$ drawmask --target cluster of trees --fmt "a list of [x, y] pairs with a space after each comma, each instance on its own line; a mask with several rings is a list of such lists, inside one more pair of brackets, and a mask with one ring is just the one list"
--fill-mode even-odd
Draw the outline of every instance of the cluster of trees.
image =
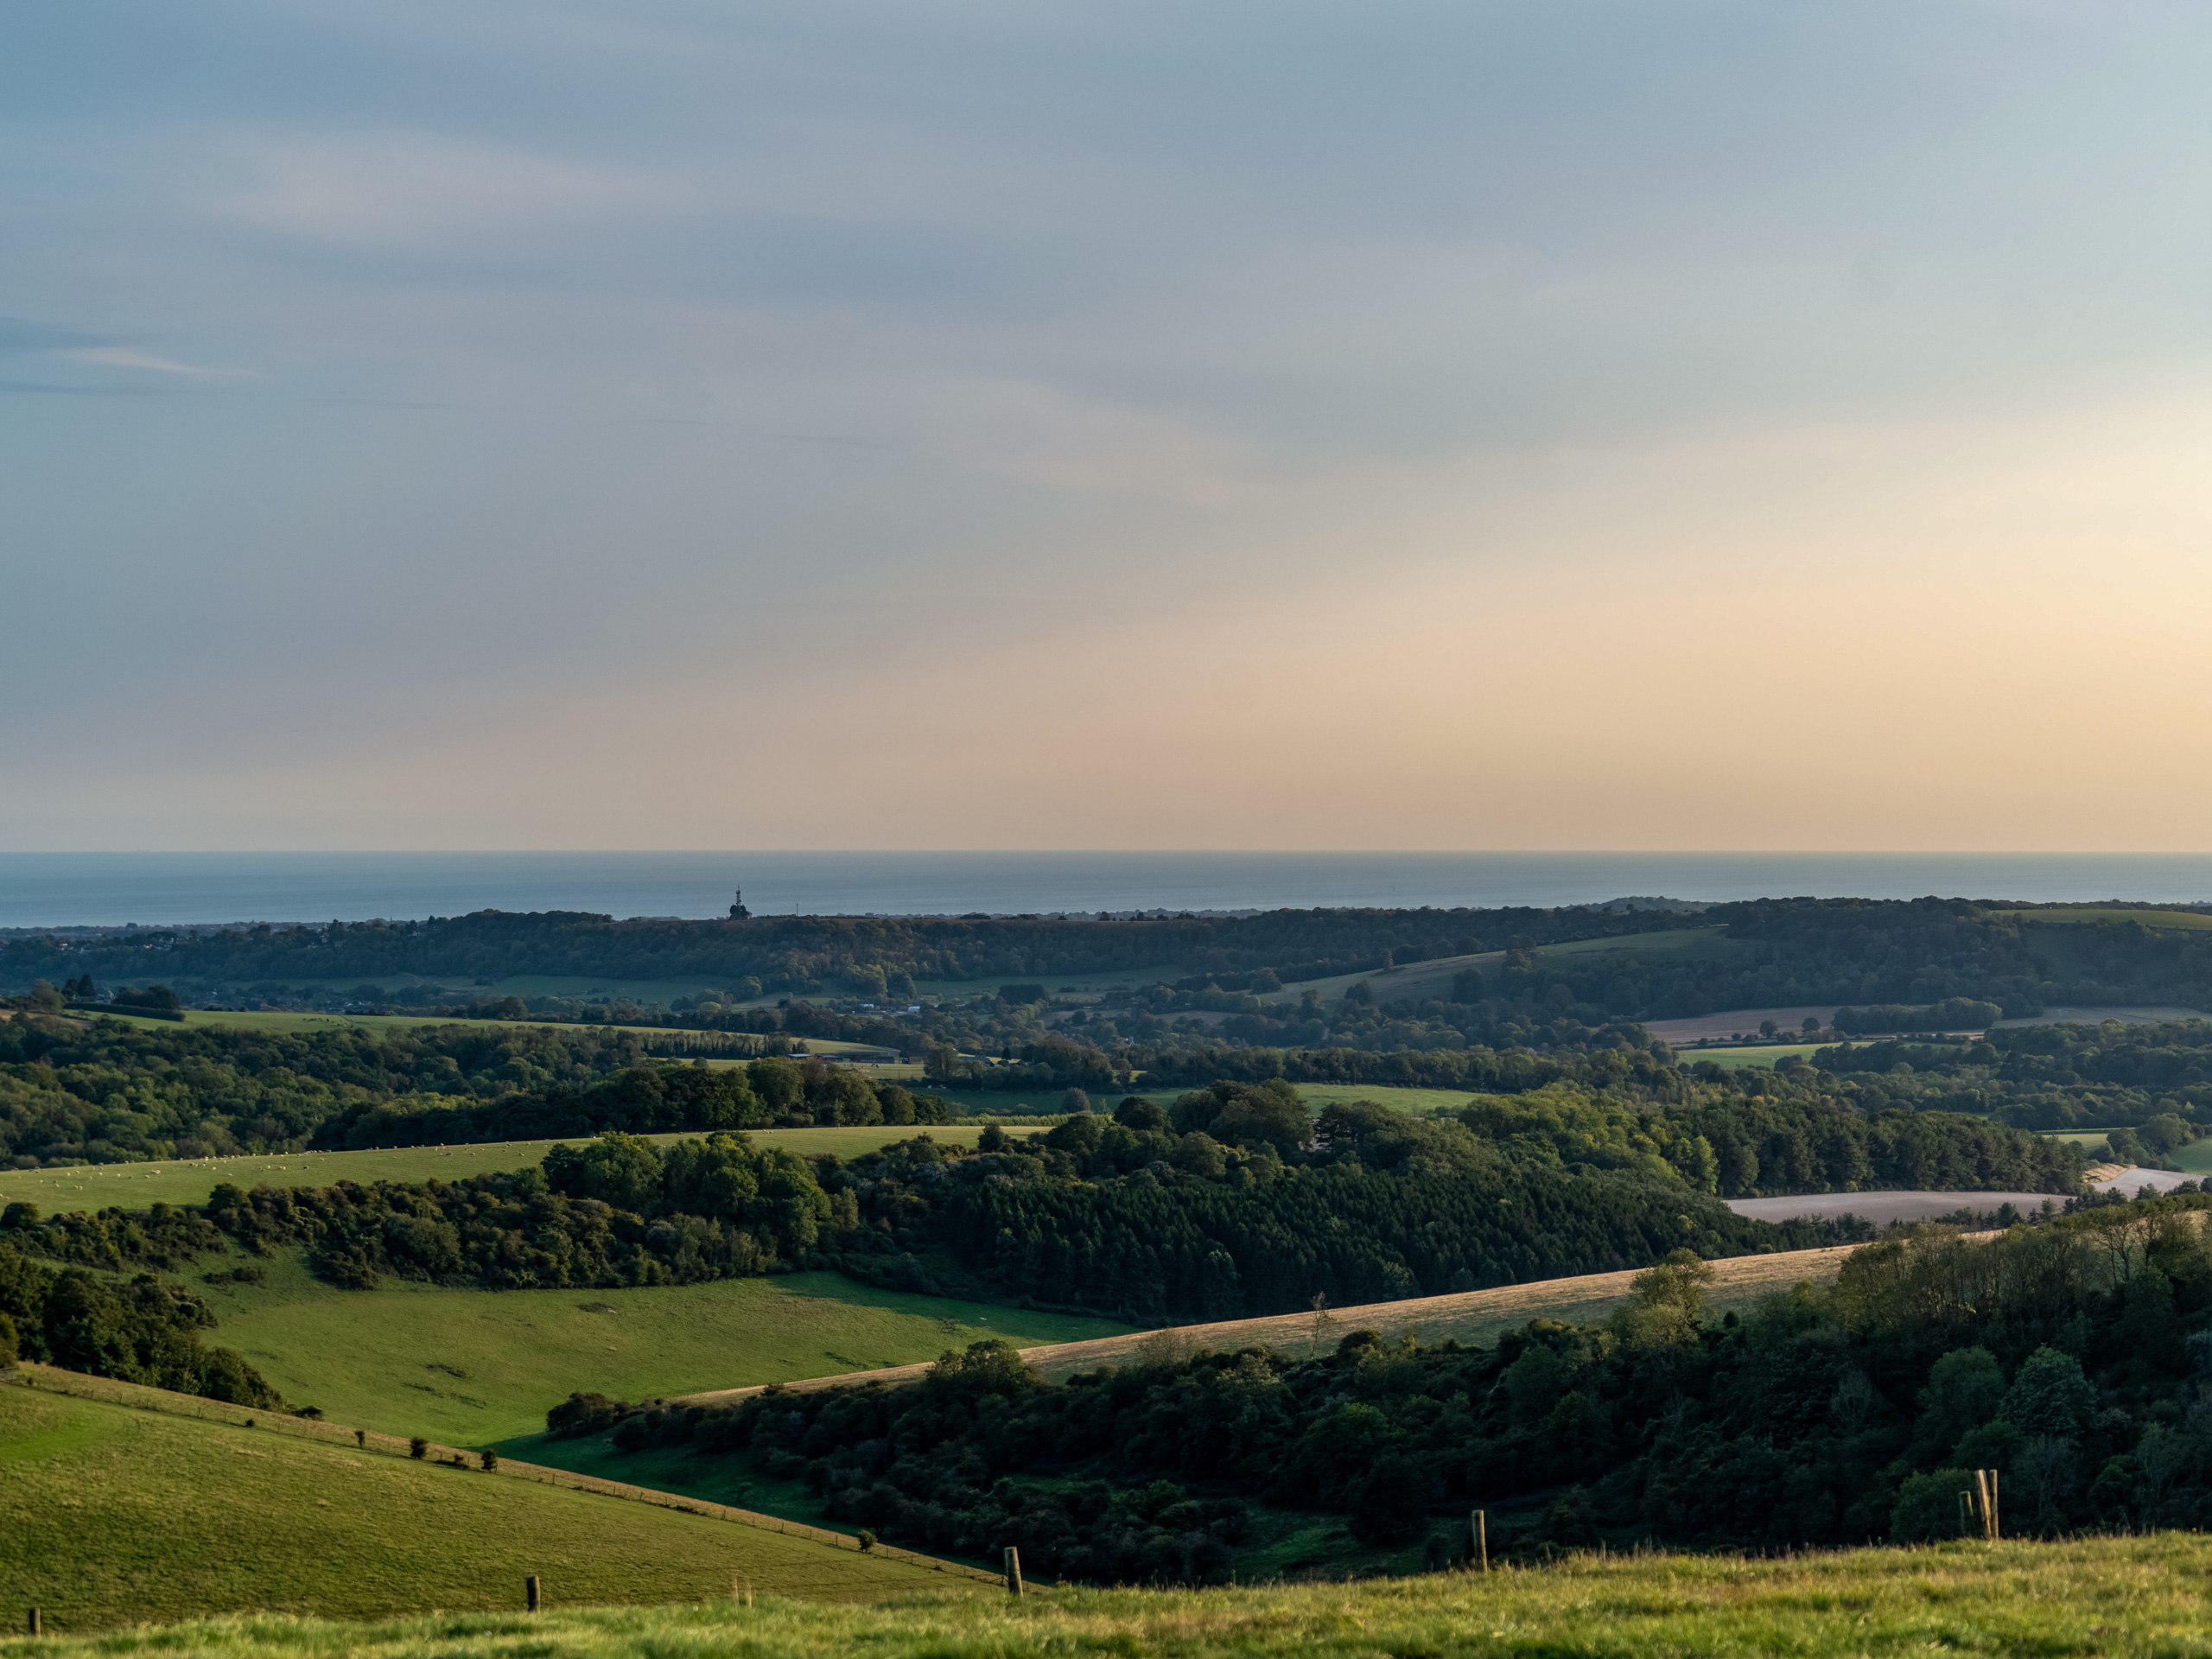
[[484, 1102], [416, 1095], [358, 1103], [330, 1116], [317, 1128], [311, 1144], [317, 1149], [342, 1150], [590, 1135], [611, 1129], [640, 1134], [788, 1127], [944, 1124], [957, 1113], [944, 1099], [809, 1058], [801, 1062], [769, 1057], [740, 1067], [713, 1069], [684, 1064], [637, 1065], [596, 1083], [512, 1092]]
[[25, 1205], [7, 1211], [8, 1236], [38, 1255], [105, 1268], [180, 1264], [207, 1251], [306, 1243], [314, 1270], [339, 1285], [370, 1287], [382, 1274], [498, 1287], [665, 1283], [824, 1265], [903, 1288], [957, 1289], [1150, 1319], [1217, 1319], [1306, 1307], [1318, 1293], [1341, 1305], [1638, 1265], [1685, 1243], [1730, 1254], [1825, 1242], [1827, 1230], [1745, 1222], [1682, 1183], [1521, 1166], [1459, 1123], [1418, 1121], [1372, 1106], [1333, 1107], [1316, 1125], [1288, 1090], [1224, 1084], [1182, 1096], [1168, 1112], [1138, 1097], [1021, 1140], [988, 1128], [973, 1153], [918, 1135], [856, 1160], [798, 1156], [720, 1134], [666, 1149], [616, 1130], [582, 1148], [555, 1147], [539, 1168], [448, 1183], [216, 1191], [207, 1205], [41, 1220]]
[[399, 1103], [400, 1113], [459, 1112], [510, 1094], [548, 1095], [647, 1065], [648, 1033], [453, 1027], [378, 1033], [348, 1026], [292, 1034], [201, 1025], [149, 1030], [115, 1020], [77, 1021], [20, 1017], [0, 1020], [0, 1162], [17, 1166], [204, 1157], [302, 1149], [329, 1121]]
[[1940, 1104], [1949, 1109], [1985, 1114], [1999, 1122], [2044, 1132], [2110, 1128], [2110, 1151], [2120, 1159], [2155, 1166], [2180, 1147], [2212, 1134], [2212, 1020], [2191, 1020], [2179, 1022], [2025, 1027], [1990, 1030], [1980, 1041], [1907, 1040], [1841, 1045], [1816, 1052], [1813, 1063], [1838, 1091], [1863, 1100], [1883, 1093], [1902, 1103]]
[[[647, 1283], [819, 1263], [900, 1288], [963, 1290], [1151, 1319], [1212, 1319], [1294, 1310], [1320, 1294], [1344, 1305], [1639, 1265], [1679, 1245], [1728, 1254], [1821, 1242], [1819, 1230], [1780, 1230], [1735, 1217], [1713, 1198], [1891, 1186], [2075, 1192], [2082, 1158], [2075, 1147], [1978, 1118], [1936, 1112], [1858, 1109], [1815, 1067], [1688, 1079], [1672, 1070], [1641, 1071], [1646, 1051], [1613, 1049], [1605, 1077], [1472, 1097], [1466, 1108], [1422, 1120], [1357, 1102], [1311, 1115], [1287, 1081], [1220, 1079], [1162, 1107], [1130, 1096], [1109, 1116], [1082, 1110], [1047, 1133], [1017, 1138], [987, 1128], [973, 1154], [918, 1136], [848, 1161], [824, 1155], [803, 1162], [825, 1219], [816, 1231], [692, 1197], [709, 1189], [674, 1176], [662, 1199], [577, 1179], [558, 1148], [542, 1169], [454, 1185], [340, 1187], [46, 1224], [41, 1248], [60, 1259], [109, 1264], [185, 1260], [219, 1235], [251, 1249], [276, 1238], [311, 1243], [317, 1270], [341, 1283], [369, 1282], [385, 1271], [486, 1285]], [[598, 1084], [417, 1110], [410, 1099], [352, 1108], [328, 1119], [321, 1144], [346, 1147], [591, 1134], [648, 1173], [666, 1162], [638, 1135], [791, 1122], [912, 1122], [948, 1115], [944, 1103], [842, 1070], [766, 1059], [743, 1068], [636, 1067]], [[719, 1133], [703, 1145], [753, 1159], [742, 1139]]]
[[1995, 1003], [1955, 996], [1929, 1005], [1888, 1004], [1861, 1007], [1839, 1007], [1832, 1019], [1835, 1032], [1847, 1035], [1980, 1030], [1995, 1025], [2004, 1015], [2004, 1010]]
[[1748, 1096], [1724, 1087], [1698, 1087], [1681, 1103], [1642, 1107], [1586, 1086], [1556, 1085], [1522, 1095], [1484, 1096], [1451, 1115], [1522, 1165], [1549, 1161], [1563, 1168], [1634, 1171], [1731, 1198], [1806, 1192], [1876, 1190], [2078, 1192], [2085, 1161], [2078, 1147], [1970, 1116], [1889, 1106], [1869, 1112], [1819, 1091], [1816, 1074], [1801, 1080], [1737, 1073], [1765, 1092]]
[[122, 1285], [79, 1266], [58, 1269], [11, 1246], [12, 1228], [0, 1231], [0, 1364], [21, 1358], [248, 1406], [279, 1407], [282, 1399], [250, 1363], [232, 1351], [202, 1343], [200, 1332], [215, 1323], [202, 1301], [145, 1273]]
[[1427, 1536], [1431, 1566], [1465, 1559], [1467, 1510], [1488, 1509], [1493, 1554], [1525, 1560], [1600, 1543], [1767, 1548], [1951, 1538], [1962, 1530], [1959, 1497], [1977, 1466], [2000, 1469], [2007, 1529], [2017, 1535], [2212, 1523], [2212, 1421], [2198, 1395], [2212, 1357], [2212, 1254], [2188, 1198], [2099, 1208], [1980, 1244], [1939, 1234], [1882, 1243], [1854, 1253], [1834, 1285], [1774, 1295], [1749, 1314], [1703, 1317], [1704, 1264], [1683, 1252], [1638, 1277], [1634, 1303], [1605, 1327], [1538, 1320], [1489, 1348], [1425, 1345], [1355, 1331], [1323, 1355], [1247, 1350], [1183, 1357], [1160, 1343], [1129, 1366], [1047, 1385], [998, 1344], [948, 1355], [920, 1385], [763, 1393], [732, 1408], [601, 1405], [588, 1427], [620, 1417], [619, 1448], [681, 1445], [809, 1484], [833, 1516], [902, 1543], [988, 1556], [1009, 1542], [1044, 1569], [1088, 1582], [1209, 1580], [1228, 1574], [1254, 1505], [1341, 1516], [1363, 1542], [1400, 1548]]
[[721, 1134], [664, 1148], [618, 1131], [580, 1148], [556, 1147], [539, 1166], [452, 1182], [353, 1184], [310, 1188], [216, 1186], [207, 1205], [41, 1218], [34, 1206], [18, 1203], [0, 1214], [0, 1238], [22, 1252], [113, 1272], [144, 1265], [174, 1268], [209, 1253], [263, 1255], [281, 1245], [305, 1244], [310, 1268], [329, 1283], [372, 1289], [383, 1275], [491, 1289], [656, 1285], [785, 1271], [812, 1257], [827, 1229], [850, 1234], [856, 1224], [851, 1198], [835, 1203], [806, 1159]]

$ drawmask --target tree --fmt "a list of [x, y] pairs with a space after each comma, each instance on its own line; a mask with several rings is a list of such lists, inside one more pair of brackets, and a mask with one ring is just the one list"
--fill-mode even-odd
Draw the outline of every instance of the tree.
[[1667, 1345], [1695, 1340], [1698, 1330], [1704, 1288], [1713, 1281], [1715, 1271], [1694, 1251], [1683, 1247], [1669, 1252], [1660, 1262], [1636, 1275], [1630, 1281], [1632, 1305], [1615, 1317], [1622, 1336], [1640, 1345]]
[[1090, 1114], [1092, 1109], [1090, 1100], [1086, 1091], [1079, 1087], [1071, 1086], [1064, 1093], [1061, 1103], [1061, 1111], [1069, 1114]]
[[1918, 1393], [1919, 1415], [1915, 1425], [1915, 1440], [1925, 1456], [1940, 1457], [1948, 1452], [1967, 1434], [1994, 1416], [2005, 1395], [2005, 1382], [1996, 1358], [1986, 1350], [1978, 1346], [1948, 1351], [1937, 1359], [1930, 1370], [1929, 1382]]
[[2086, 1428], [2095, 1407], [2096, 1393], [2075, 1357], [2046, 1345], [2037, 1348], [2021, 1366], [2002, 1404], [2002, 1414], [2029, 1435], [2075, 1439]]
[[611, 1130], [582, 1149], [563, 1146], [551, 1148], [543, 1161], [547, 1179], [553, 1189], [572, 1197], [596, 1199], [620, 1210], [640, 1213], [658, 1207], [664, 1169], [662, 1157], [651, 1142], [635, 1135]]

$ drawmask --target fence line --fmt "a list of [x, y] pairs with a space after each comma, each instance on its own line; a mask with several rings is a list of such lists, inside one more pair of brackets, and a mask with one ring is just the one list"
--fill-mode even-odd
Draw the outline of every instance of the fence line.
[[[22, 1360], [13, 1372], [0, 1371], [0, 1383], [242, 1427], [250, 1426], [298, 1439], [411, 1459], [411, 1440], [263, 1408], [250, 1408]], [[493, 1475], [681, 1511], [798, 1538], [837, 1549], [861, 1553], [860, 1541], [849, 1535], [707, 1500], [501, 1457]], [[999, 1574], [878, 1541], [864, 1553], [996, 1586], [1002, 1583]], [[424, 1461], [467, 1467], [473, 1452], [426, 1440]]]

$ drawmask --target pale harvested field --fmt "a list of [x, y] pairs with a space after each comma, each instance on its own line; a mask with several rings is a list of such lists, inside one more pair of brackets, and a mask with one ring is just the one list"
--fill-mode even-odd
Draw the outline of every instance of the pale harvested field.
[[[1629, 1302], [1632, 1270], [1559, 1279], [1459, 1294], [1328, 1310], [1320, 1326], [1311, 1312], [1186, 1326], [1021, 1350], [1024, 1358], [1052, 1380], [1126, 1362], [1149, 1344], [1188, 1351], [1227, 1351], [1262, 1344], [1303, 1358], [1326, 1351], [1352, 1330], [1374, 1330], [1388, 1337], [1414, 1334], [1425, 1343], [1486, 1344], [1536, 1318], [1554, 1318], [1584, 1324], [1601, 1321]], [[1852, 1245], [1817, 1249], [1720, 1259], [1711, 1263], [1717, 1276], [1705, 1300], [1712, 1311], [1741, 1307], [1802, 1281], [1832, 1280]], [[917, 1380], [928, 1367], [912, 1364], [789, 1382], [784, 1387], [804, 1390], [876, 1381], [892, 1382]], [[760, 1391], [756, 1385], [683, 1395], [690, 1403], [728, 1403]]]

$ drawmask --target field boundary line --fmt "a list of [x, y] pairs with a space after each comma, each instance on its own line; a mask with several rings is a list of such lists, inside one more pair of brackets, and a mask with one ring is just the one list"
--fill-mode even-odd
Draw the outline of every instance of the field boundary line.
[[[1369, 1329], [1385, 1336], [1409, 1335], [1440, 1343], [1458, 1327], [1510, 1329], [1532, 1317], [1587, 1318], [1627, 1304], [1638, 1268], [1369, 1304], [1304, 1312], [1157, 1329], [1021, 1349], [1019, 1355], [1052, 1380], [1135, 1357], [1149, 1344], [1171, 1344], [1183, 1352], [1229, 1351], [1257, 1344], [1311, 1357], [1354, 1330]], [[1832, 1279], [1858, 1243], [1711, 1259], [1717, 1280], [1706, 1292], [1705, 1304], [1713, 1311], [1744, 1304], [1801, 1279]], [[921, 1363], [689, 1394], [662, 1403], [687, 1405], [731, 1404], [777, 1388], [798, 1393], [875, 1382], [895, 1385], [918, 1381], [931, 1367]]]
[[348, 1449], [474, 1473], [517, 1479], [696, 1515], [707, 1518], [780, 1534], [850, 1553], [865, 1554], [994, 1586], [1003, 1586], [1002, 1575], [958, 1561], [927, 1555], [879, 1541], [865, 1550], [852, 1535], [677, 1493], [502, 1457], [493, 1471], [473, 1467], [471, 1451], [426, 1440], [424, 1459], [411, 1459], [410, 1440], [320, 1420], [295, 1417], [279, 1409], [245, 1407], [29, 1361], [18, 1361], [13, 1370], [0, 1370], [0, 1384], [238, 1427], [251, 1427], [340, 1449]]

